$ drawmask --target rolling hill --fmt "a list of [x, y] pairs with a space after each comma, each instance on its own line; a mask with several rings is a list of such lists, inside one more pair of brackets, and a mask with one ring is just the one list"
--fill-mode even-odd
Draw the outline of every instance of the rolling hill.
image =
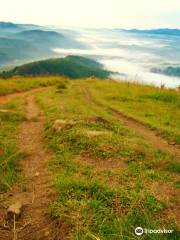
[[29, 63], [15, 68], [9, 71], [8, 71], [1, 73], [1, 77], [9, 77], [17, 75], [28, 76], [49, 75], [64, 75], [69, 77], [73, 79], [78, 78], [94, 76], [100, 78], [106, 78], [109, 76], [110, 72], [103, 69], [103, 66], [94, 60], [78, 56], [68, 56], [64, 58], [59, 58], [51, 59], [40, 61]]
[[33, 25], [17, 24], [2, 22], [0, 22], [0, 70], [9, 65], [13, 65], [14, 66], [18, 64], [22, 64], [31, 61], [39, 60], [43, 58], [49, 58], [57, 56], [57, 53], [53, 52], [53, 48], [81, 48], [86, 47], [77, 41], [67, 34], [54, 31], [50, 29], [44, 27]]
[[55, 40], [59, 40], [59, 38], [63, 38], [64, 36], [62, 34], [52, 31], [35, 30], [24, 30], [26, 31], [22, 31], [16, 34], [16, 37], [19, 38], [23, 38], [23, 39], [25, 38], [29, 40], [31, 40], [31, 39], [35, 41], [37, 41], [38, 39], [38, 41], [43, 39], [44, 40], [51, 38]]
[[154, 68], [153, 67], [152, 72], [157, 73], [163, 74], [169, 76], [180, 77], [180, 66], [167, 66], [169, 67], [161, 68]]
[[0, 22], [0, 30], [3, 31], [3, 30], [6, 31], [18, 31], [20, 28], [21, 27], [16, 24], [14, 24], [10, 22]]
[[39, 48], [37, 48], [35, 44], [25, 41], [27, 40], [19, 39], [13, 39], [4, 37], [0, 37], [0, 64], [4, 65], [3, 64], [11, 62], [11, 63], [16, 62], [17, 59], [22, 60], [20, 59], [25, 59], [37, 56], [41, 53], [39, 52], [41, 52]]

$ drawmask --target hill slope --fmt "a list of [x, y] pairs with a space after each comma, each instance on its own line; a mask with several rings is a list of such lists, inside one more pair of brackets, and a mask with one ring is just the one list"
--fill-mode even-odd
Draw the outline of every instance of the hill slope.
[[54, 31], [46, 31], [38, 29], [33, 29], [35, 30], [27, 30], [19, 32], [14, 35], [14, 38], [22, 39], [27, 41], [27, 40], [35, 45], [38, 45], [38, 47], [44, 50], [49, 47], [51, 50], [52, 46], [58, 47], [69, 48], [76, 47], [80, 47], [81, 45], [81, 44], [74, 40], [58, 32]]
[[54, 52], [52, 48], [60, 48], [58, 47], [67, 48], [84, 48], [85, 45], [75, 40], [74, 38], [67, 34], [54, 31], [51, 29], [44, 27], [33, 25], [14, 24], [12, 23], [0, 22], [0, 67], [2, 70], [5, 66], [12, 65], [23, 64], [29, 61], [36, 61], [45, 58], [50, 58], [58, 55]]
[[[179, 235], [178, 230], [180, 226], [178, 206], [179, 202], [179, 190], [180, 186], [179, 175], [180, 170], [179, 157], [180, 151], [178, 146], [179, 124], [180, 115], [179, 106], [179, 95], [177, 91], [158, 88], [125, 82], [103, 81], [93, 79], [72, 81], [59, 77], [34, 77], [20, 78], [0, 81], [0, 95], [3, 90], [17, 91], [30, 89], [40, 86], [47, 86], [48, 82], [55, 86], [33, 90], [4, 97], [0, 97], [0, 116], [1, 120], [0, 135], [0, 147], [1, 151], [0, 162], [0, 191], [2, 197], [0, 207], [0, 226], [6, 226], [0, 233], [1, 239], [7, 240], [7, 236], [12, 236], [12, 224], [9, 220], [6, 224], [7, 210], [4, 206], [8, 206], [20, 199], [22, 203], [27, 205], [18, 221], [18, 239], [45, 239], [49, 240], [56, 239], [54, 233], [62, 239], [81, 239], [88, 240], [92, 239], [117, 240], [137, 239], [134, 234], [134, 229], [138, 226], [151, 226], [155, 229], [173, 229], [173, 234], [151, 234], [151, 240], [177, 240]], [[176, 143], [168, 144], [167, 134], [176, 138]], [[19, 172], [19, 164], [22, 170]], [[19, 184], [18, 179], [22, 179]]]
[[167, 66], [169, 67], [161, 68], [154, 68], [153, 67], [152, 72], [157, 73], [163, 74], [169, 76], [180, 77], [180, 66]]
[[52, 59], [34, 62], [17, 67], [16, 67], [12, 70], [5, 72], [4, 72], [0, 75], [3, 77], [9, 77], [17, 75], [28, 76], [49, 75], [64, 75], [74, 79], [75, 78], [79, 78], [86, 77], [95, 76], [99, 78], [105, 78], [109, 76], [110, 72], [104, 70], [102, 65], [95, 61], [94, 60], [78, 56], [67, 56], [69, 57]]

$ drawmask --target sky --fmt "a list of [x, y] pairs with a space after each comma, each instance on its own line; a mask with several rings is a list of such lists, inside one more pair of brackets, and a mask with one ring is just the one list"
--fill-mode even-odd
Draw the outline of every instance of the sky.
[[105, 28], [143, 28], [141, 29], [166, 27], [171, 28], [180, 28], [180, 0], [0, 0], [0, 21], [7, 21], [19, 23], [30, 23], [44, 25], [53, 25], [71, 27]]

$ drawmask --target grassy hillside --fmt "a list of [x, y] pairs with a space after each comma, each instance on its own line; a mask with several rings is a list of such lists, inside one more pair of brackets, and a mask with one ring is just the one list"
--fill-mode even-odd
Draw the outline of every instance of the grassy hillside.
[[[70, 227], [69, 236], [70, 239], [105, 239], [109, 240], [136, 239], [134, 232], [135, 227], [139, 226], [156, 229], [160, 228], [175, 229], [178, 217], [176, 213], [173, 209], [176, 205], [178, 201], [178, 190], [179, 178], [178, 174], [179, 164], [176, 159], [146, 143], [146, 141], [125, 126], [114, 117], [107, 109], [87, 101], [86, 95], [82, 90], [88, 84], [94, 92], [99, 93], [102, 102], [107, 93], [114, 95], [115, 86], [119, 90], [123, 88], [122, 92], [119, 92], [119, 96], [126, 94], [129, 96], [128, 91], [124, 92], [124, 84], [116, 84], [112, 82], [102, 82], [97, 80], [88, 82], [80, 81], [70, 82], [66, 88], [60, 92], [53, 88], [41, 94], [37, 94], [37, 99], [44, 110], [46, 118], [47, 129], [46, 133], [49, 140], [49, 145], [56, 154], [56, 158], [50, 163], [54, 176], [54, 184], [59, 194], [57, 200], [50, 205], [49, 212], [53, 218], [60, 219]], [[53, 124], [56, 119], [62, 119], [66, 121], [75, 121], [75, 124], [63, 128], [58, 132], [54, 131]], [[153, 234], [150, 239], [169, 239], [168, 235], [158, 235]], [[160, 115], [162, 119], [166, 116], [166, 112]], [[170, 239], [179, 239], [175, 234]], [[153, 94], [155, 89], [150, 88], [149, 91]], [[138, 87], [132, 83], [132, 88], [137, 89]], [[156, 105], [156, 100], [152, 100], [151, 104]], [[139, 92], [149, 87], [139, 88]], [[172, 215], [168, 219], [166, 213]], [[163, 102], [160, 108], [164, 108]], [[107, 88], [103, 91], [105, 85]], [[158, 189], [163, 189], [162, 192]]]
[[0, 75], [3, 77], [9, 77], [17, 75], [28, 76], [49, 75], [63, 75], [67, 76], [71, 78], [77, 78], [88, 77], [93, 76], [101, 78], [105, 78], [108, 77], [109, 73], [108, 71], [104, 70], [102, 66], [100, 64], [93, 60], [87, 58], [75, 56], [67, 56], [69, 57], [55, 59], [51, 59], [42, 61], [34, 62], [17, 67], [10, 71], [4, 72]]
[[11, 186], [13, 182], [18, 180], [19, 176], [18, 174], [21, 170], [19, 162], [24, 156], [24, 153], [18, 151], [16, 137], [17, 139], [17, 130], [20, 123], [22, 122], [23, 118], [22, 106], [24, 102], [22, 99], [17, 99], [13, 101], [13, 102], [1, 105], [0, 103], [0, 125], [4, 127], [0, 127], [0, 193], [6, 191]]
[[132, 84], [125, 82], [120, 82], [120, 83], [109, 81], [104, 81], [101, 83], [98, 81], [88, 83], [94, 97], [102, 102], [111, 106], [118, 110], [119, 109], [124, 113], [129, 116], [134, 118], [146, 124], [151, 128], [156, 128], [162, 136], [170, 142], [180, 144], [180, 96], [179, 92], [174, 90], [160, 89], [152, 86], [148, 86], [137, 84]]
[[[109, 80], [104, 81], [90, 78], [73, 81], [57, 77], [29, 78], [0, 80], [0, 82], [9, 91], [21, 91], [25, 89], [38, 87], [42, 84], [53, 83], [49, 87], [30, 92], [29, 96], [34, 98], [42, 113], [32, 120], [24, 119], [24, 108], [27, 104], [28, 98], [20, 95], [7, 104], [2, 104], [0, 98], [0, 111], [0, 120], [4, 128], [0, 128], [0, 166], [3, 166], [0, 176], [0, 193], [12, 188], [13, 181], [19, 180], [23, 192], [31, 197], [29, 190], [25, 183], [32, 181], [22, 177], [18, 180], [17, 176], [22, 176], [18, 166], [19, 160], [26, 156], [26, 152], [18, 153], [16, 134], [22, 121], [28, 121], [28, 127], [33, 124], [39, 123], [42, 116], [45, 125], [43, 134], [44, 140], [54, 156], [48, 160], [53, 179], [53, 184], [56, 194], [51, 193], [51, 182], [47, 183], [49, 189], [43, 188], [41, 195], [48, 191], [49, 197], [54, 196], [47, 210], [42, 203], [41, 209], [49, 214], [53, 221], [57, 223], [58, 227], [57, 233], [65, 239], [77, 240], [89, 240], [93, 239], [112, 240], [150, 239], [155, 240], [179, 240], [178, 231], [180, 227], [179, 214], [177, 207], [179, 205], [180, 167], [178, 156], [173, 155], [162, 149], [155, 147], [139, 134], [130, 128], [114, 115], [110, 108], [113, 108], [146, 124], [148, 128], [157, 128], [161, 133], [164, 128], [170, 136], [178, 139], [180, 130], [179, 93], [173, 90], [159, 89], [154, 87], [124, 82], [119, 83]], [[140, 237], [135, 236], [134, 229], [138, 226], [150, 229], [174, 229], [173, 234], [145, 234]], [[38, 169], [40, 175], [34, 176], [36, 172], [32, 171], [32, 179], [42, 178], [41, 169]], [[27, 225], [28, 231], [34, 228], [32, 216], [31, 223]], [[0, 84], [0, 94], [3, 92]], [[34, 196], [37, 196], [37, 192], [33, 192]], [[22, 224], [20, 218], [18, 225]]]
[[5, 95], [14, 93], [18, 93], [29, 90], [41, 87], [45, 87], [55, 85], [61, 83], [62, 81], [66, 81], [66, 79], [65, 77], [61, 77], [53, 76], [51, 77], [17, 77], [13, 79], [0, 79], [0, 96], [4, 96]]

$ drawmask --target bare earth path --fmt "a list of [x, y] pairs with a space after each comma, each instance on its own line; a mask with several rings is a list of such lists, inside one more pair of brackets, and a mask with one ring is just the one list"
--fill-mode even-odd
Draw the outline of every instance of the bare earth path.
[[22, 184], [17, 184], [3, 196], [5, 205], [9, 206], [9, 205], [19, 201], [23, 204], [22, 213], [20, 218], [14, 226], [14, 222], [6, 221], [6, 209], [0, 207], [0, 240], [45, 240], [64, 239], [59, 236], [57, 236], [55, 223], [51, 221], [47, 213], [49, 203], [54, 199], [55, 195], [52, 190], [50, 174], [47, 167], [47, 161], [54, 156], [47, 149], [43, 140], [44, 138], [43, 133], [44, 129], [43, 122], [43, 117], [36, 104], [32, 96], [28, 95], [27, 97], [26, 112], [26, 119], [20, 126], [18, 137], [19, 150], [26, 153], [27, 157], [21, 161], [21, 164], [25, 178]]
[[10, 101], [19, 96], [24, 97], [28, 95], [29, 93], [33, 93], [44, 89], [49, 87], [37, 87], [39, 88], [35, 88], [30, 90], [20, 92], [16, 93], [18, 92], [7, 94], [8, 95], [3, 95], [1, 96], [0, 94], [0, 104], [4, 104]]
[[169, 143], [160, 136], [156, 133], [158, 132], [152, 130], [146, 126], [146, 125], [135, 119], [127, 116], [123, 113], [115, 109], [105, 105], [95, 100], [92, 96], [88, 88], [87, 87], [83, 87], [84, 96], [86, 100], [90, 103], [100, 107], [111, 111], [114, 116], [118, 119], [124, 124], [135, 132], [137, 135], [142, 136], [145, 141], [157, 149], [162, 150], [160, 151], [166, 152], [170, 154], [175, 157], [175, 158], [180, 160], [180, 150], [179, 146], [170, 145]]

